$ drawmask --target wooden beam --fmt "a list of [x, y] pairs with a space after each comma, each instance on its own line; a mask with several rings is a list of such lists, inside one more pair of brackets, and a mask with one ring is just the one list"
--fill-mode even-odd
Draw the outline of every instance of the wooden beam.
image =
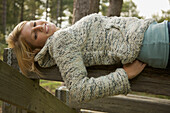
[[0, 60], [0, 100], [10, 103], [27, 110], [31, 112], [42, 113], [76, 113], [76, 111], [70, 108], [47, 91], [38, 85], [32, 80], [28, 78], [27, 78], [16, 70], [9, 66], [5, 63]]
[[[149, 93], [163, 95], [170, 96], [170, 69], [157, 69], [149, 67], [146, 67], [142, 73], [134, 79], [132, 80], [130, 80], [132, 92], [133, 91], [147, 92]], [[97, 77], [101, 76], [106, 75], [114, 71], [117, 68], [122, 66], [119, 63], [118, 65], [106, 66], [97, 66], [87, 67], [88, 75], [88, 77]], [[49, 80], [63, 81], [61, 77], [61, 75], [57, 66], [52, 66], [54, 67], [46, 68], [42, 68], [38, 67], [40, 71], [43, 75], [44, 76], [39, 78]], [[13, 53], [12, 58], [12, 65], [13, 67], [17, 67], [17, 61], [15, 56]], [[7, 58], [8, 49], [4, 49], [4, 59], [6, 62]], [[37, 75], [34, 73], [30, 73], [30, 78], [38, 79]]]
[[124, 96], [122, 95], [118, 95], [120, 96], [115, 96], [104, 98], [99, 99], [92, 101], [88, 103], [82, 104], [74, 104], [74, 103], [70, 105], [71, 107], [79, 109], [79, 108], [84, 109], [92, 110], [97, 111], [101, 111], [109, 113], [169, 113], [170, 104], [170, 100], [154, 98], [141, 96], [133, 95]]
[[[85, 109], [97, 111], [102, 111], [108, 113], [169, 113], [170, 104], [170, 100], [166, 99], [162, 99], [153, 97], [149, 97], [136, 95], [129, 94], [126, 96], [120, 95], [116, 96], [112, 96], [98, 99], [94, 100], [91, 101], [86, 103], [78, 104], [75, 102], [69, 102], [71, 107], [73, 108], [80, 109]], [[56, 97], [57, 97], [61, 100], [66, 103], [68, 103], [67, 96], [68, 91], [64, 89], [60, 89], [56, 90]]]

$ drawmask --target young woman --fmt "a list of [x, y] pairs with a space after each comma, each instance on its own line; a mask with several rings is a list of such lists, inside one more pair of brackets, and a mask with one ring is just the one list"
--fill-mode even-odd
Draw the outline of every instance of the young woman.
[[[83, 102], [91, 100], [97, 98], [119, 94], [127, 94], [130, 90], [130, 85], [128, 79], [131, 79], [138, 75], [144, 68], [146, 66], [145, 62], [150, 66], [158, 68], [166, 68], [168, 62], [169, 54], [169, 42], [168, 25], [167, 21], [162, 23], [158, 24], [152, 19], [139, 19], [132, 17], [107, 17], [97, 14], [92, 14], [83, 18], [73, 25], [67, 28], [62, 29], [58, 29], [54, 24], [44, 21], [39, 20], [31, 21], [26, 21], [22, 22], [16, 26], [7, 39], [10, 48], [14, 48], [18, 61], [20, 67], [22, 72], [26, 75], [29, 70], [38, 73], [38, 71], [33, 63], [37, 62], [42, 67], [49, 67], [55, 65], [59, 67], [62, 77], [66, 85], [70, 92], [70, 96], [78, 102]], [[88, 78], [86, 68], [87, 66], [98, 65], [113, 65], [118, 63], [122, 63], [124, 68], [119, 68], [114, 72], [107, 75], [96, 78]], [[141, 60], [141, 62], [135, 59]]]

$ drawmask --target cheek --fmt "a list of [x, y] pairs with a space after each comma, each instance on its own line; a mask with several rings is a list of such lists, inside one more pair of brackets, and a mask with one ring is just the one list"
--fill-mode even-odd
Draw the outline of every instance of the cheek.
[[38, 40], [37, 41], [37, 47], [38, 47], [42, 48], [45, 44], [46, 40], [40, 39]]
[[43, 40], [42, 41], [47, 39], [48, 38], [48, 34], [47, 34], [40, 32], [38, 38], [39, 40]]
[[49, 36], [46, 36], [42, 37], [41, 41], [42, 39], [42, 43], [45, 43], [47, 41], [48, 37]]
[[43, 45], [44, 45], [49, 36], [47, 35], [49, 34], [45, 34], [41, 32], [40, 32], [37, 39], [37, 44], [42, 46]]
[[46, 42], [47, 36], [40, 34], [39, 33], [37, 40], [36, 39], [38, 45], [39, 44], [44, 43], [45, 40]]
[[43, 44], [45, 44], [45, 43], [48, 38], [48, 36], [43, 36], [39, 38], [39, 42]]
[[56, 30], [56, 28], [55, 24], [51, 24], [50, 28], [51, 26], [51, 30], [50, 34], [53, 35]]

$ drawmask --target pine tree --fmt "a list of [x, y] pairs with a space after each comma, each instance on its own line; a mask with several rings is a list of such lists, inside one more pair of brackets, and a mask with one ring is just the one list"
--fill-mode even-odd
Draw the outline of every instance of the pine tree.
[[99, 11], [99, 0], [74, 0], [74, 4], [73, 15], [73, 24], [80, 19], [85, 16], [89, 14], [96, 13], [100, 12]]
[[121, 16], [128, 17], [133, 17], [144, 18], [141, 16], [139, 16], [139, 12], [137, 11], [137, 7], [135, 3], [132, 1], [125, 1], [123, 4], [121, 12]]
[[120, 16], [122, 6], [123, 2], [123, 0], [109, 0], [109, 5], [108, 9], [107, 16]]

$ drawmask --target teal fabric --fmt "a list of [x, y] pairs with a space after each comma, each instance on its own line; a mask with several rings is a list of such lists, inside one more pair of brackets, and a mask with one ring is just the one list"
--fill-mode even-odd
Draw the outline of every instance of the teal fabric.
[[148, 64], [148, 65], [153, 67], [156, 68], [166, 68], [168, 62], [169, 52], [169, 36], [167, 24], [167, 21], [165, 21], [161, 23], [157, 23], [155, 22], [150, 25], [146, 31], [144, 35], [144, 39], [142, 44], [140, 53], [139, 54], [138, 59], [143, 62]]

